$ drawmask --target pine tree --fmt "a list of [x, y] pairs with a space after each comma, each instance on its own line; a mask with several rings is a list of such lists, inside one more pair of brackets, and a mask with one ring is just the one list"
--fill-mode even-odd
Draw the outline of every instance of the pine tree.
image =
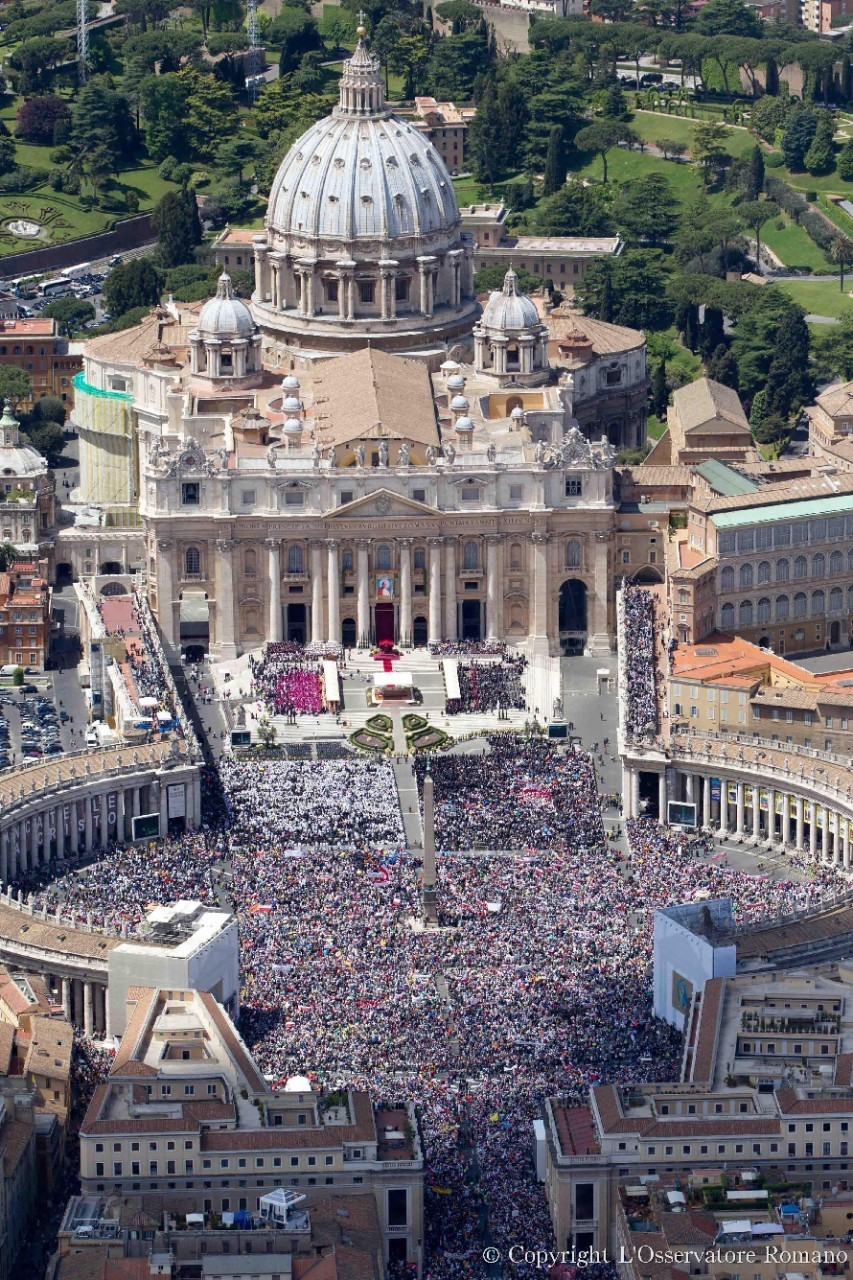
[[749, 425], [753, 435], [759, 431], [768, 415], [766, 390], [761, 389], [754, 395], [749, 417]]
[[708, 366], [708, 375], [711, 379], [737, 390], [738, 386], [738, 365], [735, 353], [722, 342], [713, 353]]
[[792, 307], [783, 317], [777, 329], [775, 353], [769, 367], [767, 381], [767, 405], [770, 414], [787, 418], [794, 407], [798, 407], [806, 402], [811, 388], [811, 380], [809, 374], [809, 332], [802, 309]]
[[502, 151], [501, 130], [494, 84], [491, 80], [487, 85], [478, 106], [476, 115], [469, 128], [467, 145], [470, 150], [471, 164], [474, 176], [478, 181], [491, 187], [502, 175], [501, 161]]
[[699, 343], [699, 330], [698, 307], [691, 303], [685, 303], [679, 309], [676, 321], [679, 331], [682, 335], [685, 346], [692, 352], [696, 353]]
[[708, 359], [715, 354], [719, 346], [724, 343], [725, 338], [724, 334], [723, 313], [716, 307], [706, 306], [704, 320], [700, 332], [700, 353], [704, 359]]
[[651, 389], [652, 411], [661, 421], [665, 418], [669, 397], [669, 393], [666, 376], [666, 361], [661, 358], [656, 367], [652, 378]]
[[567, 168], [563, 138], [563, 132], [561, 126], [553, 126], [549, 138], [544, 173], [543, 196], [547, 197], [553, 195], [566, 183]]

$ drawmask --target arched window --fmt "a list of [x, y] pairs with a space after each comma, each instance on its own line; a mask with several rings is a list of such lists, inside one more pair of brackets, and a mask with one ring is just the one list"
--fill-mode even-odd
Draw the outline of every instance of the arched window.
[[200, 553], [197, 547], [191, 546], [186, 549], [185, 554], [185, 571], [187, 576], [196, 575], [200, 574]]
[[771, 576], [771, 569], [769, 561], [763, 561], [759, 563], [757, 571], [757, 582], [759, 585], [769, 583]]
[[738, 615], [739, 626], [744, 627], [751, 626], [753, 622], [753, 606], [751, 601], [747, 600], [740, 603]]
[[807, 577], [808, 571], [807, 561], [805, 556], [797, 556], [794, 562], [794, 579], [804, 579]]
[[824, 576], [825, 572], [825, 556], [821, 553], [817, 553], [812, 560], [812, 576]]
[[811, 610], [812, 616], [817, 616], [825, 614], [825, 594], [822, 590], [818, 590], [812, 593], [811, 602]]
[[785, 558], [778, 560], [776, 567], [776, 582], [787, 582], [789, 579], [789, 561]]
[[464, 542], [463, 553], [463, 569], [474, 571], [479, 568], [479, 555], [477, 542], [473, 540]]
[[516, 570], [521, 570], [523, 566], [521, 543], [512, 543], [510, 549], [510, 568]]
[[244, 553], [244, 572], [246, 577], [255, 577], [257, 569], [257, 558], [256, 551], [249, 547]]
[[758, 601], [757, 610], [757, 618], [759, 623], [770, 621], [770, 601], [768, 597], [763, 597]]
[[783, 621], [788, 619], [789, 615], [789, 599], [787, 595], [781, 595], [776, 599], [775, 612], [776, 621]]
[[843, 557], [841, 551], [835, 551], [830, 555], [829, 571], [831, 575], [837, 575], [843, 573]]
[[426, 552], [424, 547], [419, 547], [414, 549], [413, 558], [413, 564], [415, 569], [420, 570], [424, 570], [426, 566]]
[[391, 570], [392, 566], [391, 550], [389, 546], [383, 544], [377, 547], [376, 556], [376, 570], [385, 571]]
[[572, 539], [567, 543], [566, 548], [565, 563], [567, 568], [580, 568], [581, 564], [581, 549], [579, 541]]
[[799, 592], [794, 597], [794, 616], [798, 618], [806, 617], [807, 612], [807, 595], [803, 592]]
[[735, 613], [734, 605], [730, 602], [723, 605], [721, 612], [721, 625], [723, 630], [733, 631], [734, 627]]
[[829, 602], [830, 613], [841, 613], [843, 606], [843, 593], [841, 587], [835, 587], [830, 591]]
[[741, 589], [747, 589], [753, 587], [753, 569], [751, 564], [747, 562], [741, 565], [739, 573], [739, 585]]
[[725, 591], [734, 589], [735, 579], [734, 568], [730, 566], [725, 566], [721, 572], [721, 590]]
[[302, 573], [304, 569], [303, 547], [297, 544], [292, 544], [288, 546], [287, 569], [288, 573]]

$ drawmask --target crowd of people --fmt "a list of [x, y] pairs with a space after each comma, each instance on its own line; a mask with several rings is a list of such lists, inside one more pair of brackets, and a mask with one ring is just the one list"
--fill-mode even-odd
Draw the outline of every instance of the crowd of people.
[[512, 657], [503, 656], [498, 662], [474, 662], [466, 664], [459, 664], [457, 669], [460, 693], [460, 698], [448, 698], [446, 702], [446, 714], [451, 715], [468, 712], [478, 712], [515, 709], [525, 710], [526, 703], [523, 686], [524, 672], [528, 662], [524, 656]]
[[318, 715], [325, 709], [323, 687], [317, 659], [306, 657], [303, 647], [292, 642], [275, 642], [267, 645], [260, 659], [251, 658], [252, 693], [262, 700], [269, 713], [278, 715], [297, 714]]
[[649, 590], [625, 582], [622, 589], [625, 653], [623, 657], [623, 684], [625, 700], [625, 729], [629, 738], [641, 737], [657, 732], [659, 724], [658, 685], [658, 670], [655, 658], [655, 598]]
[[505, 655], [507, 651], [506, 645], [499, 640], [467, 640], [441, 641], [430, 643], [428, 647], [430, 655], [438, 657], [469, 657], [477, 655], [490, 655], [494, 656]]
[[[410, 921], [420, 915], [420, 855], [404, 846], [400, 807], [390, 765], [366, 761], [232, 762], [205, 778], [205, 829], [151, 849], [111, 855], [109, 877], [100, 865], [42, 891], [67, 894], [102, 921], [134, 920], [149, 902], [228, 891], [239, 920], [242, 958], [241, 1031], [263, 1071], [276, 1081], [307, 1072], [321, 1089], [366, 1088], [380, 1105], [415, 1102], [426, 1156], [425, 1276], [432, 1280], [472, 1280], [482, 1274], [482, 1244], [555, 1247], [545, 1197], [532, 1166], [532, 1123], [550, 1095], [580, 1104], [593, 1082], [675, 1078], [679, 1067], [679, 1037], [652, 1016], [650, 982], [653, 909], [704, 894], [732, 897], [737, 919], [752, 921], [813, 903], [836, 884], [834, 870], [819, 866], [803, 882], [757, 878], [707, 859], [705, 844], [643, 820], [628, 823], [628, 856], [605, 837], [592, 759], [545, 743], [495, 733], [488, 740], [488, 755], [439, 756], [429, 761], [437, 803], [437, 904], [442, 930], [413, 930]], [[473, 845], [521, 852], [471, 853]], [[537, 1273], [519, 1264], [512, 1272], [525, 1280]], [[419, 783], [428, 762], [417, 759]]]

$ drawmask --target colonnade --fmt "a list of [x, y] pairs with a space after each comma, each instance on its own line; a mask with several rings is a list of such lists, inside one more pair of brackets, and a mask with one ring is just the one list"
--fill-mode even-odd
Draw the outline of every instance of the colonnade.
[[711, 832], [720, 840], [733, 839], [754, 845], [778, 846], [805, 854], [850, 871], [853, 839], [853, 816], [829, 797], [808, 796], [768, 777], [764, 783], [725, 775], [721, 768], [712, 772], [675, 765], [656, 771], [649, 762], [648, 770], [641, 765], [625, 765], [623, 774], [624, 810], [626, 818], [641, 815], [640, 772], [657, 772], [657, 804], [660, 821], [666, 822], [670, 800], [695, 805], [697, 825]]

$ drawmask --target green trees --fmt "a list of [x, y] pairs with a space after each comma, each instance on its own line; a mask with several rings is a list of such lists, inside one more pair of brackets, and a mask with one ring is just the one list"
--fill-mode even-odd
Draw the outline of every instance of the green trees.
[[497, 94], [493, 83], [490, 79], [478, 104], [476, 115], [472, 121], [467, 134], [466, 146], [474, 178], [490, 187], [504, 175], [500, 127], [497, 110]]
[[623, 186], [614, 204], [614, 219], [619, 230], [630, 242], [657, 247], [669, 243], [679, 223], [679, 207], [671, 185], [663, 174], [651, 173]]
[[652, 412], [661, 420], [665, 420], [666, 412], [669, 400], [669, 392], [666, 375], [666, 361], [662, 359], [656, 364], [651, 383], [650, 391]]
[[747, 201], [756, 201], [764, 191], [765, 167], [763, 154], [760, 147], [756, 145], [749, 154], [742, 172], [742, 191]]
[[[474, 278], [474, 285], [477, 294], [502, 289], [506, 271], [506, 267], [499, 263], [484, 267], [477, 271]], [[541, 288], [543, 282], [540, 277], [524, 269], [518, 267], [514, 269], [518, 278], [518, 288], [525, 293], [529, 293]]]
[[740, 204], [737, 209], [745, 224], [749, 227], [753, 234], [756, 242], [756, 265], [760, 267], [760, 252], [761, 248], [760, 235], [762, 226], [771, 219], [777, 217], [780, 211], [779, 206], [770, 200], [755, 200]]
[[853, 138], [845, 143], [839, 154], [837, 162], [837, 170], [839, 177], [846, 181], [853, 181]]
[[56, 95], [47, 95], [39, 97], [33, 97], [22, 103], [18, 110], [16, 120], [16, 133], [25, 142], [38, 145], [46, 145], [54, 143], [56, 126], [70, 123], [71, 113], [68, 105], [64, 99]]
[[202, 72], [188, 65], [177, 74], [185, 91], [183, 127], [185, 131], [190, 158], [208, 161], [213, 157], [222, 139], [232, 133], [235, 127], [236, 101], [230, 87], [213, 75]]
[[805, 166], [805, 158], [817, 130], [817, 120], [813, 111], [799, 109], [791, 115], [785, 127], [781, 142], [781, 149], [785, 163], [792, 172], [802, 171]]
[[184, 86], [176, 73], [167, 73], [160, 75], [151, 75], [141, 81], [138, 88], [138, 94], [147, 152], [156, 161], [161, 161], [171, 156], [180, 159], [187, 155], [187, 141], [183, 127], [184, 110], [186, 95]]
[[70, 337], [87, 323], [95, 318], [95, 307], [85, 299], [65, 298], [56, 300], [43, 309], [42, 315], [56, 319], [59, 333], [66, 337]]
[[844, 291], [844, 280], [845, 268], [853, 263], [853, 240], [839, 233], [832, 241], [827, 254], [828, 260], [839, 268], [840, 290]]
[[596, 258], [575, 288], [575, 296], [584, 313], [600, 319], [637, 328], [665, 328], [672, 320], [672, 306], [666, 294], [666, 285], [669, 269], [665, 256], [658, 250], [627, 249], [618, 258]]
[[[121, 157], [128, 155], [135, 145], [135, 131], [127, 99], [113, 88], [108, 77], [94, 77], [87, 82], [80, 91], [73, 105], [69, 138], [69, 145], [85, 158], [89, 174], [96, 188], [103, 173], [116, 172]], [[96, 151], [101, 153], [99, 163], [93, 163], [93, 155]]]
[[709, 0], [698, 13], [693, 25], [695, 30], [704, 35], [711, 36], [718, 35], [760, 37], [762, 33], [762, 24], [754, 8], [743, 3], [743, 0]]
[[612, 121], [600, 120], [592, 123], [579, 131], [575, 138], [575, 144], [578, 150], [596, 154], [601, 157], [603, 170], [603, 181], [606, 185], [608, 180], [607, 153], [620, 143], [633, 143], [637, 136], [628, 126]]
[[152, 214], [152, 227], [158, 240], [158, 258], [162, 266], [167, 269], [193, 261], [196, 245], [201, 241], [201, 230], [194, 191], [187, 189], [177, 192], [167, 192], [158, 203]]
[[829, 112], [823, 112], [818, 119], [816, 129], [810, 145], [803, 158], [803, 163], [808, 172], [815, 175], [825, 174], [831, 172], [835, 165], [835, 161], [833, 145], [834, 131], [834, 120]]
[[691, 151], [694, 161], [701, 166], [705, 183], [709, 185], [718, 180], [730, 161], [727, 143], [731, 133], [728, 127], [716, 121], [702, 121], [693, 128]]
[[613, 223], [603, 191], [596, 187], [586, 187], [578, 180], [574, 179], [567, 182], [552, 196], [543, 200], [530, 217], [529, 224], [534, 232], [544, 235], [587, 235], [596, 236], [612, 234]]
[[29, 398], [31, 394], [31, 382], [28, 374], [24, 369], [14, 366], [2, 365], [0, 369], [0, 402], [8, 399], [15, 405]]
[[297, 68], [306, 52], [322, 49], [322, 43], [315, 19], [302, 8], [285, 5], [271, 24], [266, 38], [271, 44], [280, 45], [281, 49], [279, 64], [281, 74], [286, 75]]
[[105, 281], [103, 295], [106, 306], [113, 316], [119, 316], [135, 308], [152, 306], [159, 302], [163, 284], [163, 275], [151, 258], [140, 258], [114, 268]]
[[567, 166], [562, 128], [556, 125], [551, 129], [546, 157], [543, 186], [543, 195], [547, 197], [553, 195], [565, 184], [567, 172]]
[[50, 420], [41, 421], [32, 419], [21, 427], [23, 432], [36, 450], [47, 458], [50, 465], [55, 465], [56, 461], [61, 453], [64, 445], [64, 435], [62, 427], [57, 422]]

